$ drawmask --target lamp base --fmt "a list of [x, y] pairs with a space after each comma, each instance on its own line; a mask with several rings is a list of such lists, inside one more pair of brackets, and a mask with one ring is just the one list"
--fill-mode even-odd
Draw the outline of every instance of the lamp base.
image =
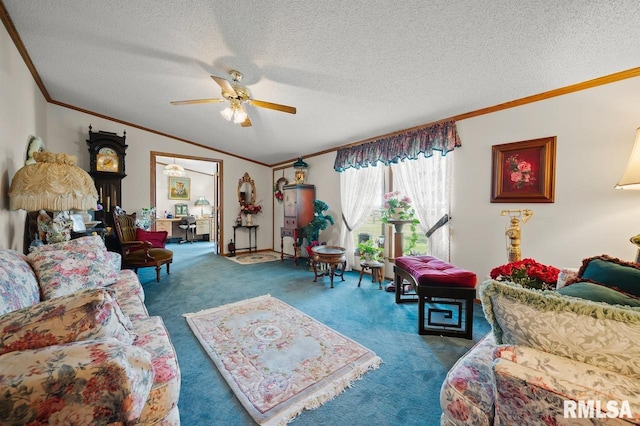
[[39, 213], [37, 220], [39, 235], [41, 240], [47, 244], [62, 242], [67, 241], [71, 239], [71, 231], [73, 228], [73, 222], [71, 219], [68, 211], [62, 211], [54, 212], [52, 219], [43, 209]]

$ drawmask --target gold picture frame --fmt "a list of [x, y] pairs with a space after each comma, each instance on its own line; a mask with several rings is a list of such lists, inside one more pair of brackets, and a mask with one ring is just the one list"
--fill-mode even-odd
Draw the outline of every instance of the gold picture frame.
[[553, 203], [555, 187], [555, 166], [556, 136], [496, 145], [492, 145], [492, 172], [491, 203]]
[[169, 199], [174, 200], [190, 200], [190, 194], [191, 190], [190, 185], [190, 178], [180, 177], [169, 177]]

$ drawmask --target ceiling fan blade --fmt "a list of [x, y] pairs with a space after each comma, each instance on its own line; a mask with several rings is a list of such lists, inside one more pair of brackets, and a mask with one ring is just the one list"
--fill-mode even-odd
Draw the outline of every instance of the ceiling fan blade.
[[247, 117], [241, 124], [242, 127], [248, 127], [252, 126], [252, 124], [248, 116]]
[[190, 104], [211, 103], [222, 102], [226, 100], [223, 98], [214, 98], [212, 99], [199, 99], [191, 100], [175, 101], [171, 101], [170, 104], [173, 105], [185, 105]]
[[283, 105], [268, 102], [257, 100], [252, 99], [247, 101], [249, 103], [255, 106], [270, 109], [288, 113], [292, 114], [296, 114], [296, 108], [294, 107]]
[[228, 81], [222, 78], [215, 76], [211, 75], [211, 78], [221, 87], [223, 95], [226, 93], [232, 96], [232, 97], [236, 97], [238, 96], [236, 92]]

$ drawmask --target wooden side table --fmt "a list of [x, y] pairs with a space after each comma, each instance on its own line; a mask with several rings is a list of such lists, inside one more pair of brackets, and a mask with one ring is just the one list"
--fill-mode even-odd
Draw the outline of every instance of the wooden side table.
[[364, 273], [368, 268], [371, 272], [371, 278], [373, 283], [378, 282], [380, 291], [382, 288], [382, 283], [384, 279], [384, 264], [380, 262], [376, 261], [366, 261], [367, 260], [359, 262], [361, 268], [359, 277], [358, 286], [359, 288], [361, 285], [361, 281]]
[[[346, 249], [338, 246], [329, 246], [321, 245], [312, 248], [313, 255], [312, 258], [312, 263], [315, 277], [313, 282], [316, 282], [319, 276], [330, 276], [331, 288], [334, 288], [333, 282], [334, 276], [339, 276], [344, 282], [344, 272], [346, 268]], [[327, 268], [319, 273], [318, 272], [318, 266], [322, 264], [326, 264]]]

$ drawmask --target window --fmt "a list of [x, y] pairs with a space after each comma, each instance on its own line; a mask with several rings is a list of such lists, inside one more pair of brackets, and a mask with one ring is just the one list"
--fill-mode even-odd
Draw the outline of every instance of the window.
[[[374, 239], [381, 235], [385, 236], [385, 256], [394, 257], [393, 228], [381, 222], [380, 208], [383, 203], [383, 197], [385, 192], [396, 190], [410, 198], [417, 217], [420, 222], [416, 230], [417, 239], [413, 248], [410, 252], [404, 251], [404, 255], [416, 255], [429, 254], [444, 260], [449, 261], [449, 229], [446, 225], [434, 232], [428, 240], [425, 233], [444, 216], [448, 215], [450, 204], [451, 172], [452, 152], [445, 157], [437, 154], [427, 158], [421, 157], [416, 160], [400, 162], [389, 167], [380, 165], [367, 169], [380, 169], [381, 179], [375, 186], [376, 190], [369, 190], [367, 195], [375, 198], [378, 202], [371, 202], [368, 208], [363, 212], [361, 221], [353, 231], [351, 243], [356, 249], [360, 239], [367, 235]], [[403, 230], [403, 247], [411, 247], [412, 232], [406, 224]], [[352, 170], [356, 173], [365, 169]]]

